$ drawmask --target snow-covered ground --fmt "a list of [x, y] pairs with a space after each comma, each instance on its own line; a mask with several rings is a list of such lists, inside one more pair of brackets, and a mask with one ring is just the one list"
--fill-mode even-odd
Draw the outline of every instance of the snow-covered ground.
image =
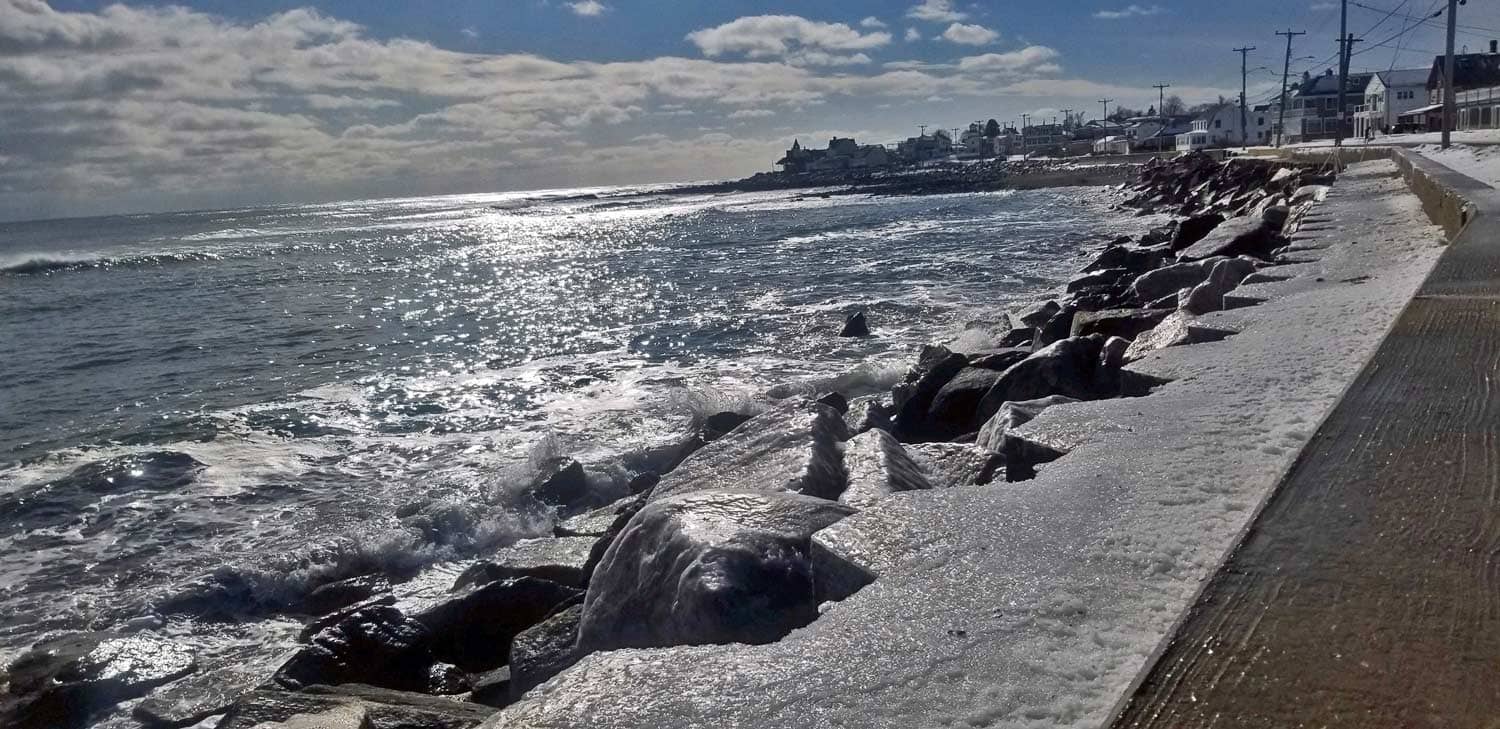
[[1457, 144], [1444, 151], [1437, 145], [1426, 145], [1417, 147], [1414, 151], [1432, 160], [1493, 187], [1500, 188], [1500, 146], [1474, 146]]
[[[1358, 146], [1368, 144], [1372, 146], [1388, 146], [1392, 145], [1411, 146], [1441, 143], [1441, 132], [1428, 132], [1411, 134], [1377, 135], [1371, 142], [1361, 138], [1348, 138], [1344, 143], [1350, 146]], [[1451, 133], [1451, 141], [1455, 143], [1482, 144], [1500, 144], [1500, 129], [1485, 129], [1481, 130], [1457, 131]], [[1302, 148], [1331, 147], [1335, 144], [1333, 139], [1322, 139], [1287, 146]]]
[[1269, 270], [1287, 280], [1244, 287], [1235, 293], [1267, 299], [1262, 305], [1208, 315], [1205, 324], [1240, 332], [1223, 342], [1162, 350], [1131, 367], [1174, 380], [1149, 397], [1053, 407], [1025, 429], [1077, 447], [1030, 482], [898, 494], [832, 527], [880, 576], [876, 582], [777, 643], [618, 651], [593, 655], [486, 723], [485, 727], [784, 727], [1097, 726], [1105, 721], [1365, 361], [1434, 263], [1443, 239], [1396, 175], [1393, 163], [1383, 161], [1351, 166], [1294, 238], [1304, 262]]

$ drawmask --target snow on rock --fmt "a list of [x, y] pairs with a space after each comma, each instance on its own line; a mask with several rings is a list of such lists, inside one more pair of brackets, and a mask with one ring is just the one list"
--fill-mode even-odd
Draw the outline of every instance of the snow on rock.
[[853, 438], [846, 444], [844, 459], [849, 476], [849, 485], [839, 500], [857, 509], [868, 508], [890, 494], [906, 491], [932, 489], [933, 485], [917, 463], [901, 444], [886, 432], [879, 430], [871, 430]]
[[650, 726], [820, 727], [1007, 726], [1098, 727], [1104, 722], [1328, 411], [1374, 349], [1439, 255], [1440, 231], [1428, 222], [1387, 161], [1349, 167], [1302, 231], [1307, 240], [1327, 247], [1298, 255], [1311, 262], [1277, 267], [1288, 280], [1242, 286], [1267, 303], [1202, 316], [1203, 325], [1240, 332], [1224, 342], [1151, 351], [1132, 366], [1173, 381], [1148, 397], [1082, 402], [1047, 409], [1020, 430], [1065, 435], [1075, 448], [1024, 485], [960, 487], [894, 494], [814, 537], [879, 577], [844, 601], [825, 606], [819, 619], [772, 644], [681, 647], [595, 652], [485, 723], [489, 729], [589, 726], [598, 729]]
[[823, 499], [774, 491], [706, 491], [683, 493], [650, 503], [635, 516], [607, 550], [588, 587], [577, 644], [582, 652], [627, 648], [732, 643], [767, 643], [815, 620], [820, 597], [810, 553], [810, 537], [817, 531], [855, 512], [852, 507]]

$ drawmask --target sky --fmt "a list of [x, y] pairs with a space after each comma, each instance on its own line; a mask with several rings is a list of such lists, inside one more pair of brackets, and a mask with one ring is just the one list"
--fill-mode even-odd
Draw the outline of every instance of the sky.
[[[177, 3], [0, 0], [0, 218], [9, 220], [399, 196], [730, 178], [767, 170], [794, 138], [819, 147], [834, 135], [888, 143], [916, 133], [919, 124], [952, 128], [987, 119], [1049, 118], [1068, 108], [1100, 116], [1102, 97], [1140, 109], [1156, 103], [1158, 82], [1190, 105], [1240, 93], [1239, 46], [1250, 46], [1248, 88], [1252, 104], [1277, 96], [1285, 44], [1274, 30], [1307, 30], [1293, 49], [1293, 74], [1333, 66], [1339, 6], [1326, 0], [1205, 1], [1201, 0], [830, 0], [818, 3], [723, 0], [449, 0], [440, 3], [387, 0], [187, 0]], [[1360, 0], [1349, 8], [1349, 29], [1359, 37], [1353, 68], [1426, 67], [1443, 45], [1442, 19], [1416, 20], [1445, 4], [1440, 0]], [[1478, 51], [1500, 35], [1500, 4], [1480, 0], [1460, 9], [1458, 44]]]

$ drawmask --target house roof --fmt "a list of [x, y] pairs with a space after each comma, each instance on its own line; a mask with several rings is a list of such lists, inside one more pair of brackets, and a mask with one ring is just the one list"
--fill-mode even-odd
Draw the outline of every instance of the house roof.
[[[1325, 74], [1309, 78], [1299, 85], [1297, 95], [1304, 97], [1322, 95], [1336, 95], [1338, 91], [1338, 78], [1335, 74]], [[1362, 94], [1374, 74], [1366, 72], [1348, 74], [1346, 86], [1346, 94]]]
[[[1454, 88], [1461, 90], [1494, 86], [1500, 86], [1500, 54], [1476, 54], [1455, 55]], [[1437, 89], [1443, 76], [1444, 56], [1436, 56], [1428, 74], [1427, 89]]]
[[1394, 70], [1382, 71], [1375, 74], [1386, 87], [1409, 86], [1419, 86], [1425, 84], [1428, 78], [1430, 69], [1396, 69]]

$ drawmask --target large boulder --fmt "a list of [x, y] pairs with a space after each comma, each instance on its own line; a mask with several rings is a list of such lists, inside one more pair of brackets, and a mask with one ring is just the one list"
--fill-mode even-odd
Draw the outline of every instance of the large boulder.
[[1052, 395], [1047, 397], [1021, 401], [1005, 401], [993, 417], [989, 419], [980, 430], [975, 444], [994, 453], [1004, 453], [1006, 448], [1005, 438], [1014, 430], [1036, 418], [1044, 410], [1054, 406], [1080, 402], [1076, 399], [1060, 395]]
[[854, 512], [850, 506], [798, 494], [773, 491], [695, 491], [676, 494], [649, 504], [636, 515], [609, 548], [590, 582], [579, 631], [579, 649], [583, 652], [633, 647], [772, 642], [815, 619], [821, 595], [810, 557], [810, 535]]
[[847, 427], [839, 413], [824, 405], [801, 399], [794, 399], [777, 405], [746, 422], [724, 437], [704, 447], [663, 478], [650, 493], [649, 499], [654, 501], [689, 492], [733, 484], [737, 487], [787, 491], [835, 500], [846, 485], [839, 444], [848, 438]]
[[1069, 294], [1101, 287], [1107, 288], [1113, 286], [1124, 278], [1134, 276], [1136, 272], [1127, 268], [1112, 268], [1086, 272], [1076, 275], [1067, 282], [1066, 290]]
[[844, 459], [849, 475], [849, 486], [841, 496], [839, 501], [858, 509], [868, 508], [890, 494], [906, 491], [932, 489], [932, 485], [923, 470], [902, 445], [887, 433], [879, 430], [871, 430], [851, 439], [846, 445]]
[[847, 318], [839, 334], [840, 337], [863, 337], [871, 335], [865, 313], [862, 310], [853, 314]]
[[1061, 309], [1061, 305], [1054, 301], [1049, 300], [1032, 306], [1025, 310], [1015, 318], [1025, 326], [1032, 328], [1039, 328], [1044, 325]]
[[176, 681], [155, 691], [135, 706], [131, 715], [152, 729], [174, 729], [191, 726], [212, 716], [224, 713], [243, 696], [266, 682], [274, 667], [252, 661], [245, 663], [235, 663], [207, 672], [197, 673]]
[[990, 484], [1000, 473], [1005, 464], [1004, 458], [970, 443], [923, 443], [911, 445], [909, 451], [912, 457], [927, 475], [929, 480], [935, 487], [944, 488], [959, 486]]
[[1188, 218], [1180, 222], [1175, 231], [1170, 243], [1170, 249], [1175, 252], [1185, 249], [1200, 241], [1208, 235], [1224, 221], [1225, 217], [1218, 213], [1208, 213]]
[[408, 617], [393, 605], [370, 602], [340, 613], [338, 619], [310, 635], [310, 644], [297, 652], [274, 673], [273, 680], [277, 684], [292, 691], [316, 684], [364, 683], [400, 690], [424, 692], [429, 690], [436, 660], [431, 650], [432, 636], [424, 625]]
[[934, 400], [942, 389], [967, 366], [968, 359], [965, 355], [938, 348], [947, 353], [940, 359], [933, 360], [932, 352], [924, 352], [923, 360], [918, 366], [926, 366], [924, 371], [898, 409], [894, 422], [894, 434], [903, 441], [928, 439], [926, 423]]
[[1061, 395], [1082, 400], [1087, 400], [1119, 395], [1118, 370], [1111, 372], [1102, 365], [1100, 358], [1105, 338], [1096, 335], [1064, 339], [1041, 350], [1006, 371], [985, 394], [981, 400], [973, 426], [976, 430], [996, 414], [1005, 401], [1031, 400], [1052, 395]]
[[583, 466], [575, 460], [558, 456], [543, 462], [539, 473], [529, 490], [537, 501], [547, 505], [573, 509], [586, 504], [589, 495], [588, 480]]
[[1180, 259], [1188, 261], [1200, 260], [1220, 256], [1233, 256], [1246, 255], [1267, 259], [1273, 250], [1284, 244], [1283, 239], [1260, 219], [1249, 217], [1229, 219], [1221, 224], [1202, 240], [1179, 252]]
[[1029, 356], [1032, 352], [1031, 347], [1014, 347], [970, 353], [968, 363], [970, 367], [993, 370], [1001, 372]]
[[[299, 717], [334, 718], [338, 712], [353, 712], [364, 717], [364, 727], [411, 729], [471, 729], [487, 719], [495, 710], [487, 706], [446, 698], [355, 684], [334, 687], [314, 686], [295, 692], [270, 689], [261, 689], [245, 694], [217, 725], [217, 729], [263, 729], [283, 726]], [[320, 729], [338, 724], [312, 724]]]
[[1087, 336], [1093, 334], [1134, 339], [1137, 335], [1154, 327], [1172, 311], [1171, 309], [1113, 309], [1094, 312], [1079, 312], [1074, 316], [1070, 336]]
[[1200, 325], [1190, 313], [1179, 311], [1169, 316], [1149, 332], [1143, 334], [1135, 339], [1127, 350], [1125, 356], [1127, 360], [1136, 360], [1153, 351], [1169, 347], [1218, 341], [1234, 334], [1234, 332]]
[[884, 404], [880, 399], [873, 397], [856, 399], [850, 406], [849, 410], [845, 415], [845, 422], [849, 433], [852, 437], [873, 429], [889, 431], [893, 429], [891, 409]]
[[1193, 287], [1205, 280], [1212, 265], [1195, 261], [1177, 263], [1151, 271], [1136, 278], [1131, 284], [1130, 291], [1139, 302], [1153, 302], [1163, 297], [1176, 294], [1180, 289]]
[[177, 643], [143, 635], [124, 636], [106, 633], [85, 633], [65, 636], [38, 644], [11, 663], [3, 677], [5, 692], [0, 695], [0, 725], [12, 729], [75, 729], [87, 725], [95, 714], [121, 702], [144, 695], [152, 689], [187, 675], [197, 668], [192, 652]]
[[500, 580], [522, 577], [532, 577], [572, 587], [583, 588], [584, 567], [597, 538], [585, 536], [542, 538], [522, 540], [467, 568], [456, 581], [454, 589]]
[[469, 672], [490, 670], [506, 664], [510, 644], [516, 635], [539, 622], [560, 605], [583, 594], [578, 588], [531, 577], [521, 577], [491, 582], [456, 593], [412, 614], [413, 619], [430, 633], [431, 652], [437, 659], [452, 663]]
[[1164, 256], [1163, 251], [1150, 248], [1140, 248], [1123, 245], [1110, 245], [1081, 270], [1085, 272], [1093, 272], [1111, 269], [1124, 269], [1139, 273], [1154, 268], [1162, 262]]
[[1058, 310], [1046, 323], [1039, 328], [1037, 335], [1033, 339], [1032, 346], [1034, 350], [1039, 350], [1056, 342], [1068, 337], [1072, 327], [1072, 322], [1078, 310], [1078, 306], [1074, 302], [1070, 302]]
[[512, 699], [519, 699], [521, 695], [576, 663], [581, 656], [577, 649], [577, 637], [584, 607], [579, 603], [558, 611], [541, 622], [517, 635], [511, 644], [509, 664], [510, 672], [509, 688]]
[[897, 423], [904, 426], [899, 432], [903, 440], [911, 442], [944, 441], [971, 432], [974, 415], [983, 396], [1003, 374], [999, 370], [977, 367], [965, 367], [942, 387], [933, 397], [924, 418], [916, 422]]

